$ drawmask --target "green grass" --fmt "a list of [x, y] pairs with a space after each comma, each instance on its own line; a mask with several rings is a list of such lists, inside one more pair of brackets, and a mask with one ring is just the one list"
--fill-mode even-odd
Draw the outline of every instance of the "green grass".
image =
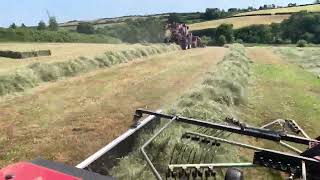
[[257, 78], [255, 86], [252, 89], [252, 93], [249, 100], [250, 104], [250, 107], [254, 108], [247, 119], [251, 119], [254, 124], [261, 124], [266, 121], [279, 118], [290, 118], [296, 120], [309, 133], [314, 137], [318, 136], [318, 130], [320, 126], [318, 122], [318, 118], [320, 115], [320, 102], [319, 104], [320, 96], [320, 81], [313, 74], [302, 69], [295, 65], [262, 65], [260, 64], [255, 66], [255, 74]]
[[116, 38], [105, 35], [99, 34], [84, 34], [75, 32], [71, 32], [64, 30], [55, 31], [43, 30], [38, 30], [30, 28], [24, 29], [25, 28], [12, 29], [0, 28], [0, 42], [66, 42], [89, 43], [108, 43], [112, 44], [121, 43], [122, 41]]
[[[258, 63], [253, 66], [253, 78], [251, 81], [248, 91], [248, 104], [240, 107], [238, 111], [240, 119], [251, 125], [260, 126], [277, 119], [294, 119], [310, 136], [314, 138], [319, 136], [319, 131], [320, 125], [318, 122], [318, 118], [320, 115], [320, 81], [313, 73], [309, 72], [294, 64], [262, 64]], [[268, 177], [268, 179], [277, 179], [282, 178], [278, 173], [264, 169], [265, 170], [252, 170], [246, 171], [247, 177], [249, 179], [259, 177]], [[261, 147], [285, 151], [289, 151], [274, 143], [269, 141], [253, 141], [248, 138], [246, 138], [247, 143], [253, 144]]]

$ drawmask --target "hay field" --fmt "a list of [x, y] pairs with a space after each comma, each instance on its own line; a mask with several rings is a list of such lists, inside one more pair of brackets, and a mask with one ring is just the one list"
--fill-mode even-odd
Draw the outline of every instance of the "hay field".
[[[234, 117], [251, 125], [260, 126], [273, 120], [281, 118], [287, 118], [296, 120], [312, 137], [317, 137], [320, 126], [318, 122], [320, 111], [319, 95], [320, 81], [313, 74], [308, 72], [296, 65], [288, 63], [286, 59], [273, 52], [269, 47], [255, 47], [253, 48], [246, 48], [246, 51], [241, 50], [228, 55], [217, 66], [216, 71], [209, 73], [203, 85], [193, 91], [189, 94], [183, 96], [171, 113], [189, 117], [192, 117], [209, 120], [222, 120], [226, 117]], [[214, 132], [204, 128], [194, 128], [176, 123], [166, 130], [149, 145], [154, 149], [147, 149], [147, 152], [160, 172], [166, 172], [167, 165], [171, 160], [175, 164], [193, 164], [204, 163], [235, 162], [240, 159], [244, 162], [252, 161], [252, 152], [241, 148], [237, 148], [222, 144], [219, 148], [208, 145], [201, 145], [189, 140], [181, 140], [180, 138], [183, 133], [188, 130], [210, 135], [215, 134]], [[120, 159], [120, 165], [113, 169], [112, 174], [121, 179], [152, 179], [153, 175], [146, 167], [146, 162], [141, 157], [140, 152], [137, 151], [124, 158]], [[272, 171], [262, 168], [255, 169], [244, 169], [246, 179], [284, 179], [284, 175], [276, 171]], [[274, 142], [260, 140], [243, 136], [233, 135], [229, 138], [233, 140], [266, 148], [290, 152]], [[141, 135], [141, 143], [145, 142], [148, 136]], [[175, 147], [179, 150], [170, 158]], [[211, 157], [214, 157], [214, 162], [205, 156]], [[176, 142], [179, 142], [178, 146], [173, 147]], [[190, 154], [194, 154], [193, 158], [190, 159]], [[159, 153], [158, 149], [162, 149]]]
[[[253, 47], [251, 48], [247, 48], [247, 54], [254, 63], [253, 70], [253, 77], [250, 84], [248, 92], [248, 104], [239, 108], [239, 119], [246, 120], [247, 123], [254, 125], [262, 125], [276, 119], [284, 119], [286, 118], [295, 120], [312, 138], [318, 137], [320, 125], [318, 120], [320, 115], [320, 103], [319, 99], [320, 95], [320, 81], [314, 74], [304, 69], [296, 63], [294, 61], [304, 61], [305, 56], [296, 56], [279, 53], [277, 49], [285, 49], [291, 51], [295, 51], [299, 48], [301, 54], [312, 52], [312, 48], [278, 47]], [[251, 170], [245, 173], [249, 175], [248, 179], [264, 179], [268, 176], [268, 179], [284, 179], [284, 177], [264, 170]], [[279, 146], [274, 143], [268, 142], [259, 142], [252, 140], [248, 141], [261, 147], [270, 148], [274, 148]], [[295, 56], [295, 60], [290, 60]]]
[[0, 147], [0, 166], [17, 161], [33, 159], [40, 156], [44, 158], [56, 160], [71, 164], [76, 164], [128, 129], [132, 122], [132, 114], [136, 108], [146, 108], [155, 109], [162, 108], [172, 103], [186, 91], [201, 81], [208, 69], [215, 68], [216, 63], [222, 59], [226, 52], [227, 48], [200, 48], [187, 51], [178, 51], [155, 56], [95, 71], [75, 77], [46, 84], [25, 92], [18, 96], [12, 96], [0, 97]]
[[25, 66], [37, 62], [46, 62], [50, 63], [51, 62], [64, 61], [68, 60], [75, 59], [81, 56], [91, 58], [104, 53], [108, 51], [113, 51], [131, 49], [137, 47], [142, 47], [142, 45], [136, 44], [138, 45], [120, 44], [107, 44], [73, 43], [0, 43], [0, 50], [24, 51], [37, 50], [43, 50], [50, 49], [53, 55], [46, 57], [39, 57], [31, 58], [20, 60], [13, 59], [0, 57], [0, 73], [7, 72], [22, 66]]
[[281, 8], [271, 9], [255, 11], [243, 13], [240, 13], [233, 16], [237, 16], [250, 15], [261, 14], [265, 14], [269, 13], [273, 14], [278, 13], [291, 13], [303, 11], [314, 12], [320, 12], [320, 4], [316, 4], [314, 5], [303, 6], [293, 7]]
[[191, 24], [188, 26], [192, 29], [190, 30], [199, 30], [211, 28], [215, 28], [222, 24], [226, 23], [227, 24], [233, 24], [235, 29], [244, 27], [257, 24], [264, 24], [279, 23], [283, 21], [284, 20], [289, 18], [289, 15], [273, 15], [271, 16], [256, 16], [242, 17], [238, 17], [223, 19], [208, 21], [200, 23]]
[[320, 54], [320, 48], [318, 47], [299, 48], [295, 47], [285, 47], [281, 48], [272, 48], [276, 53], [284, 58], [288, 62], [299, 65], [302, 68], [314, 74], [320, 78], [320, 58], [319, 60]]
[[75, 58], [75, 59], [49, 63], [47, 62], [41, 62], [33, 63], [27, 66], [17, 69], [13, 71], [7, 71], [7, 73], [0, 74], [0, 96], [9, 94], [17, 92], [22, 92], [28, 89], [38, 86], [40, 83], [56, 81], [63, 78], [76, 76], [83, 73], [87, 73], [98, 69], [107, 68], [118, 64], [125, 63], [141, 58], [174, 51], [181, 50], [181, 49], [178, 45], [170, 44], [172, 45], [160, 44], [151, 44], [147, 45], [144, 45], [144, 47], [132, 46], [135, 48], [123, 50], [108, 51], [93, 58], [83, 57]]

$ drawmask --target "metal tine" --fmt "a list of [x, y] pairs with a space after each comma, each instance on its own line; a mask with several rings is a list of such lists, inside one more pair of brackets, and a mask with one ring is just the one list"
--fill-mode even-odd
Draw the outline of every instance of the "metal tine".
[[[178, 161], [175, 163], [181, 162], [183, 158], [183, 156], [185, 152], [188, 147], [189, 146], [185, 145], [184, 146], [183, 152], [179, 153], [180, 157], [180, 161]], [[179, 159], [178, 157], [177, 160]]]
[[175, 144], [174, 148], [171, 154], [170, 163], [171, 164], [172, 164], [172, 160], [174, 156], [175, 151], [177, 147], [177, 144]]
[[207, 134], [208, 131], [211, 131], [207, 128], [205, 128], [204, 134]]
[[203, 132], [205, 128], [203, 127], [199, 127], [195, 130], [198, 132]]
[[192, 151], [194, 152], [193, 157], [191, 162], [193, 163], [196, 155], [197, 151]]
[[[182, 152], [181, 151], [184, 146], [185, 145], [180, 145], [182, 146], [178, 146], [181, 148], [176, 151], [178, 153], [177, 156], [174, 155], [174, 151], [171, 158], [172, 159], [171, 163], [173, 163], [173, 158], [176, 157], [178, 157], [175, 159], [177, 164], [178, 160], [177, 161], [178, 158], [180, 153], [178, 152]], [[177, 145], [176, 144], [176, 146], [177, 146]]]
[[209, 150], [209, 148], [203, 148], [201, 151], [201, 152], [200, 156], [198, 160], [198, 164], [200, 164], [204, 161], [202, 160], [205, 159], [207, 154]]
[[187, 162], [189, 162], [189, 161], [191, 157], [192, 152], [194, 151], [194, 147], [190, 149], [190, 151]]

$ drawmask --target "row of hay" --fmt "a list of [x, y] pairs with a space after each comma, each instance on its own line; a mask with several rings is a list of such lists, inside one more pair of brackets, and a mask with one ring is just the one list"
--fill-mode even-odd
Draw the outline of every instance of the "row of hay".
[[[235, 44], [231, 46], [230, 51], [219, 64], [214, 72], [209, 72], [203, 83], [193, 91], [182, 97], [180, 101], [167, 111], [168, 113], [188, 117], [202, 119], [210, 121], [222, 121], [227, 117], [236, 117], [234, 108], [239, 105], [246, 102], [246, 89], [250, 75], [250, 67], [251, 62], [244, 53], [244, 46]], [[220, 160], [226, 161], [227, 159], [236, 158], [231, 153], [227, 153], [233, 149], [231, 148], [226, 149], [226, 146], [217, 148], [211, 146], [203, 145], [185, 140], [181, 140], [182, 134], [187, 130], [214, 135], [216, 131], [208, 130], [191, 126], [176, 123], [165, 131], [150, 144], [147, 151], [158, 170], [164, 175], [167, 170], [167, 166], [170, 161], [176, 163], [213, 163], [212, 161], [218, 162]], [[119, 165], [112, 169], [111, 174], [120, 179], [153, 179], [155, 178], [138, 150], [119, 160]], [[135, 145], [137, 149], [151, 134], [142, 134], [139, 140], [140, 142]], [[192, 153], [194, 158], [189, 158]], [[176, 151], [172, 157], [175, 147]]]
[[97, 69], [102, 68], [109, 67], [113, 65], [122, 63], [130, 61], [135, 59], [149, 56], [163, 53], [180, 49], [179, 46], [173, 45], [160, 44], [152, 45], [149, 44], [144, 46], [129, 50], [118, 51], [114, 52], [110, 51], [103, 54], [92, 59], [81, 57], [77, 59], [62, 62], [48, 63], [43, 63], [41, 62], [32, 64], [26, 67], [17, 70], [13, 73], [6, 75], [0, 76], [0, 95], [4, 95], [9, 94], [15, 92], [20, 92], [26, 89], [31, 88], [36, 86], [42, 82], [47, 82], [57, 80], [63, 77], [67, 77], [74, 76], [78, 74], [91, 71]]
[[21, 59], [33, 57], [44, 56], [49, 56], [51, 55], [51, 51], [49, 50], [40, 50], [38, 51], [30, 51], [24, 52], [8, 51], [0, 51], [0, 57], [4, 57], [16, 59]]

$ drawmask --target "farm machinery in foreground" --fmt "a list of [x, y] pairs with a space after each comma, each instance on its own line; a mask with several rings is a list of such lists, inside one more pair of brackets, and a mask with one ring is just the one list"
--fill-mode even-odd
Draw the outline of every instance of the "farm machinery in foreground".
[[[288, 179], [293, 179], [314, 180], [320, 179], [320, 143], [319, 138], [312, 140], [294, 120], [284, 120], [280, 119], [267, 124], [261, 127], [251, 127], [232, 118], [226, 118], [225, 123], [215, 123], [208, 121], [165, 114], [160, 111], [156, 112], [140, 109], [134, 114], [134, 124], [129, 130], [106, 146], [101, 149], [75, 167], [66, 166], [62, 164], [39, 159], [28, 163], [20, 163], [9, 166], [0, 170], [0, 180], [51, 180], [55, 179], [68, 180], [86, 180], [93, 179], [102, 180], [115, 179], [109, 174], [111, 168], [116, 166], [120, 158], [125, 156], [133, 151], [133, 145], [137, 140], [140, 133], [154, 133], [140, 148], [141, 155], [152, 171], [156, 179], [215, 179], [217, 172], [222, 169], [227, 169], [225, 175], [225, 180], [240, 180], [244, 179], [245, 173], [239, 169], [262, 167], [282, 172], [288, 175]], [[197, 127], [203, 131], [190, 132], [186, 131], [181, 137], [181, 141], [193, 142], [208, 146], [208, 152], [214, 152], [216, 147], [222, 146], [227, 144], [241, 148], [248, 149], [253, 151], [253, 157], [251, 162], [235, 163], [215, 163], [213, 159], [211, 163], [202, 163], [194, 164], [192, 158], [198, 152], [187, 152], [181, 148], [173, 148], [172, 156], [183, 155], [188, 154], [188, 164], [180, 164], [176, 161], [171, 159], [169, 163], [165, 165], [167, 170], [166, 172], [159, 170], [153, 161], [156, 160], [149, 156], [146, 150], [149, 145], [173, 123], [178, 123], [187, 124]], [[289, 150], [291, 153], [258, 147], [226, 139], [221, 136], [221, 134], [237, 134], [256, 138], [260, 140], [269, 140], [280, 144]], [[215, 134], [209, 134], [205, 132], [209, 130], [214, 130]], [[159, 128], [160, 122], [164, 122], [164, 126]], [[304, 146], [306, 150], [299, 150]], [[298, 144], [299, 148], [292, 145]]]
[[180, 45], [183, 50], [192, 49], [190, 48], [204, 47], [204, 45], [202, 42], [200, 37], [199, 36], [195, 36], [190, 32], [189, 31], [189, 27], [185, 24], [175, 23], [171, 23], [166, 26], [166, 29], [170, 31], [170, 37], [164, 41], [166, 41], [166, 43], [175, 43], [179, 45]]

